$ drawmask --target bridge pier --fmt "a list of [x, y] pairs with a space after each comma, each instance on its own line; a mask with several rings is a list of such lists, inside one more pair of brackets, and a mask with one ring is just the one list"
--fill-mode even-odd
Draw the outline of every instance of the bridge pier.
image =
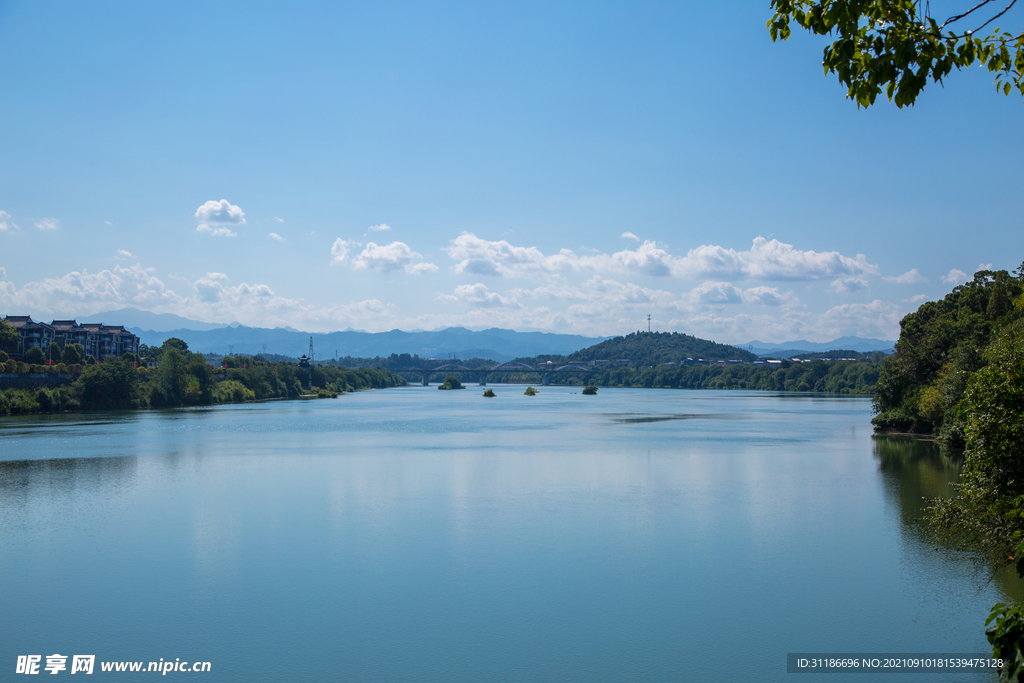
[[545, 373], [542, 378], [542, 386], [549, 386], [550, 384], [550, 375], [549, 373]]
[[429, 386], [428, 375], [424, 374], [422, 380], [422, 386], [425, 386], [423, 387]]
[[479, 377], [479, 386], [485, 386], [487, 385], [486, 378], [487, 378], [486, 374], [480, 374]]

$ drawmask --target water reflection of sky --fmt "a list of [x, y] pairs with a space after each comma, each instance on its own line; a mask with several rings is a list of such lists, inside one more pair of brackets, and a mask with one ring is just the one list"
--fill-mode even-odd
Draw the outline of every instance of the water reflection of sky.
[[985, 648], [980, 625], [999, 592], [972, 579], [965, 558], [934, 550], [916, 526], [913, 501], [950, 481], [942, 462], [894, 454], [870, 435], [870, 404], [863, 399], [778, 396], [752, 392], [603, 390], [594, 398], [544, 386], [536, 397], [522, 397], [522, 387], [494, 386], [498, 399], [418, 387], [345, 396], [335, 401], [289, 402], [97, 417], [32, 417], [0, 422], [0, 612], [11, 615], [0, 627], [1, 658], [56, 647], [92, 649], [126, 658], [206, 651], [227, 680], [320, 678], [302, 662], [318, 659], [352, 680], [677, 680], [736, 680], [736, 669], [717, 665], [738, 635], [757, 680], [783, 680], [787, 651], [975, 652]]

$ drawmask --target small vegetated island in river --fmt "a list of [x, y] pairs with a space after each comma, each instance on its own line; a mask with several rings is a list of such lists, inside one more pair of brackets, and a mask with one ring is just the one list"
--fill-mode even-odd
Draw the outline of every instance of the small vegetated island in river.
[[[303, 368], [299, 363], [278, 362], [248, 357], [223, 357], [221, 367], [212, 367], [203, 355], [190, 352], [184, 341], [171, 338], [159, 347], [141, 346], [139, 355], [110, 356], [99, 364], [83, 365], [81, 357], [73, 364], [39, 365], [13, 360], [0, 350], [0, 366], [4, 375], [16, 381], [43, 382], [41, 386], [0, 390], [0, 415], [41, 412], [194, 406], [273, 399], [292, 399], [306, 397], [330, 398], [344, 392], [405, 385], [405, 379], [390, 370], [378, 368], [349, 369], [319, 364]], [[64, 355], [73, 356], [78, 350], [73, 348]]]
[[448, 375], [442, 384], [438, 386], [438, 390], [457, 390], [466, 388], [456, 376]]

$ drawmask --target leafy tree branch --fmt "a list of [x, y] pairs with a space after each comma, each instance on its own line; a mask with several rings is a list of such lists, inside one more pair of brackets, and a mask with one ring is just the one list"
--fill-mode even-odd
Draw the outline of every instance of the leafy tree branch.
[[[771, 6], [775, 13], [767, 25], [773, 41], [789, 39], [793, 23], [813, 34], [833, 36], [835, 40], [823, 50], [823, 66], [826, 74], [834, 73], [847, 88], [847, 97], [857, 102], [858, 107], [872, 106], [881, 92], [900, 108], [913, 104], [929, 81], [941, 84], [954, 68], [960, 70], [979, 63], [995, 74], [995, 88], [1006, 96], [1015, 89], [1024, 97], [1024, 32], [1012, 33], [995, 28], [990, 34], [978, 37], [978, 33], [1006, 14], [1018, 1], [1010, 0], [991, 6], [997, 0], [986, 0], [939, 23], [932, 17], [927, 2], [922, 12], [920, 0], [772, 0]], [[979, 22], [974, 29], [964, 30], [961, 26], [970, 18]], [[994, 12], [986, 18], [975, 14], [987, 8]]]

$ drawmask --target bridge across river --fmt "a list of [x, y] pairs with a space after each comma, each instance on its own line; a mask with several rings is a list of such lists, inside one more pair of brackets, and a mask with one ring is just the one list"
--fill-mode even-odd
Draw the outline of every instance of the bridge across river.
[[559, 366], [552, 363], [533, 365], [521, 362], [502, 363], [489, 367], [479, 367], [473, 368], [454, 362], [449, 362], [438, 366], [415, 368], [403, 368], [397, 372], [406, 372], [420, 374], [422, 378], [422, 386], [428, 386], [430, 376], [439, 373], [471, 373], [477, 376], [479, 385], [486, 386], [487, 376], [491, 374], [519, 372], [531, 372], [541, 374], [541, 385], [548, 385], [550, 381], [550, 376], [555, 373], [589, 373], [594, 371], [593, 367], [580, 363], [571, 363]]

